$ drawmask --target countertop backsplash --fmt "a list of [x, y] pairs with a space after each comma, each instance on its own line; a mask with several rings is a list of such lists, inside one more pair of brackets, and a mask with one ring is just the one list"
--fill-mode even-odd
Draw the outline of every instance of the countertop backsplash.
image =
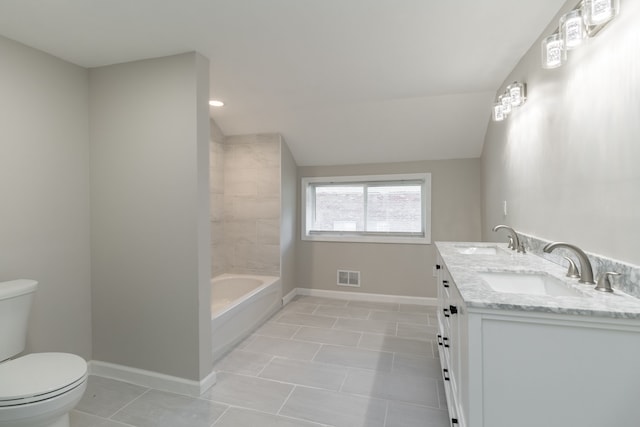
[[[622, 275], [611, 278], [612, 287], [637, 298], [640, 298], [640, 267], [612, 259], [585, 251], [592, 265], [595, 281], [603, 272], [617, 272]], [[546, 245], [552, 241], [540, 239], [536, 237], [521, 233], [517, 233], [523, 242], [528, 253], [534, 254], [557, 264], [568, 268], [569, 264], [563, 257], [567, 256], [574, 260], [580, 270], [580, 266], [577, 257], [571, 251], [564, 248], [557, 248], [551, 253], [544, 253], [542, 249]]]

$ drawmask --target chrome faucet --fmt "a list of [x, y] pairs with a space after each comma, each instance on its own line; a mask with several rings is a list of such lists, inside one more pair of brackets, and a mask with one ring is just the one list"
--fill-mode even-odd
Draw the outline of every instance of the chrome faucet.
[[525, 253], [525, 249], [523, 244], [521, 243], [517, 233], [513, 228], [505, 225], [497, 225], [491, 229], [495, 232], [501, 229], [506, 229], [509, 234], [510, 240], [509, 244], [509, 248], [513, 250], [517, 250], [517, 252]]
[[568, 243], [560, 242], [553, 242], [548, 244], [543, 248], [543, 252], [547, 253], [551, 253], [556, 248], [560, 247], [572, 250], [577, 256], [580, 264], [580, 276], [579, 283], [586, 283], [595, 284], [594, 280], [592, 267], [588, 257], [581, 249], [574, 245]]
[[598, 282], [595, 288], [595, 290], [612, 293], [613, 291], [611, 284], [611, 276], [620, 276], [621, 274], [617, 272], [606, 272], [599, 277]]

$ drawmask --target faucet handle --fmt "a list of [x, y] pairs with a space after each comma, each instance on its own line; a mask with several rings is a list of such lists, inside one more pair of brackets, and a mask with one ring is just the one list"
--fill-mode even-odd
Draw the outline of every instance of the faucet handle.
[[521, 240], [517, 249], [518, 254], [519, 253], [526, 254], [526, 249], [524, 244]]
[[513, 237], [510, 234], [508, 237], [508, 249], [515, 249], [515, 245]]
[[599, 278], [596, 286], [595, 289], [596, 290], [604, 292], [613, 292], [613, 290], [611, 286], [611, 276], [618, 276], [621, 274], [617, 272], [607, 272], [602, 274]]
[[576, 265], [574, 261], [570, 258], [565, 256], [566, 257], [562, 257], [567, 260], [569, 264], [569, 266], [567, 272], [566, 277], [575, 278], [580, 278], [580, 274], [579, 273]]

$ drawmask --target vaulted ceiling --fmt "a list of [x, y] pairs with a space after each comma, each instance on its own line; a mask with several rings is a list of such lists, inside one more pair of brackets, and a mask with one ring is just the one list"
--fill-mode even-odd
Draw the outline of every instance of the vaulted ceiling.
[[495, 91], [565, 2], [559, 0], [195, 0], [0, 0], [0, 34], [84, 67], [93, 67], [196, 50], [210, 59], [211, 97], [223, 100], [227, 105], [210, 113], [226, 135], [279, 132], [284, 136], [299, 165], [325, 165], [480, 157]]

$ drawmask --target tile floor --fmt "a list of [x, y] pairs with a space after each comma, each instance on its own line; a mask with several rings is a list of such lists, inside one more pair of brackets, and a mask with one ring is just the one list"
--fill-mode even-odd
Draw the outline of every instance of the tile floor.
[[90, 377], [85, 397], [71, 414], [72, 427], [302, 427], [324, 426], [347, 427], [445, 427], [449, 425], [435, 341], [436, 327], [435, 308], [412, 305], [351, 301], [312, 297], [297, 297], [216, 364], [218, 383], [198, 399], [94, 376]]

